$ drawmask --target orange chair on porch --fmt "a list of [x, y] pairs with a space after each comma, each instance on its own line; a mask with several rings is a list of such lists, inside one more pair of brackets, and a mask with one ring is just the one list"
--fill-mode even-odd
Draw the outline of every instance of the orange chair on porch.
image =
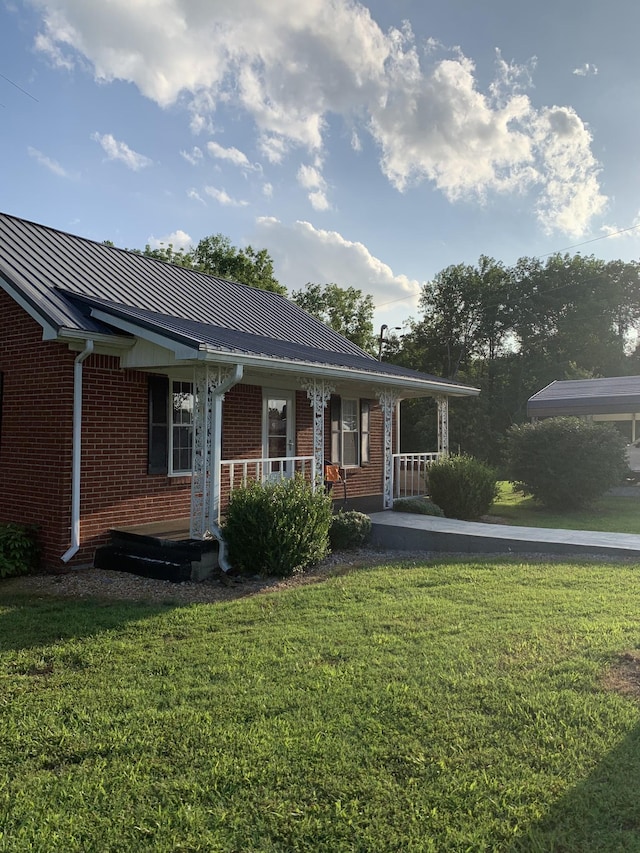
[[344, 495], [343, 499], [345, 506], [347, 502], [347, 485], [346, 476], [343, 476], [340, 465], [325, 461], [324, 470], [324, 482], [325, 488], [330, 494], [335, 484], [342, 483], [344, 491]]

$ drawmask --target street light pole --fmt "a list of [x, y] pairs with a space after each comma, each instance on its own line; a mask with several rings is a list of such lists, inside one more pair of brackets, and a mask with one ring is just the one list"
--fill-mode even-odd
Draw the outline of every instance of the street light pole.
[[[384, 334], [389, 328], [387, 324], [383, 324], [380, 329], [379, 342], [378, 361], [382, 361], [383, 348], [384, 340]], [[401, 326], [397, 326], [392, 329], [400, 331], [402, 328]]]
[[388, 324], [383, 324], [380, 329], [379, 340], [378, 362], [382, 360], [382, 351], [383, 347], [384, 333], [388, 328]]

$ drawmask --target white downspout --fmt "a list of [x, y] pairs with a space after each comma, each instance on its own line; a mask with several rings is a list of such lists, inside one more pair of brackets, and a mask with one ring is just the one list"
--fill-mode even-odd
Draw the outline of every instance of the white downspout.
[[94, 349], [94, 340], [87, 340], [85, 347], [76, 357], [74, 363], [73, 431], [72, 444], [72, 496], [71, 519], [71, 546], [60, 559], [66, 563], [79, 551], [80, 541], [80, 491], [81, 457], [82, 415], [82, 392], [83, 362], [90, 356]]

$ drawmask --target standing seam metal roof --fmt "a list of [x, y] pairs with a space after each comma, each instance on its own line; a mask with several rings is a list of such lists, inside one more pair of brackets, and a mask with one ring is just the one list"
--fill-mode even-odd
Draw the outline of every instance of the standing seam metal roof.
[[107, 300], [119, 304], [253, 334], [336, 352], [373, 358], [283, 296], [166, 263], [156, 259], [89, 240], [0, 213], [0, 274], [20, 288], [25, 298], [44, 313], [54, 327], [93, 331], [97, 326], [73, 305], [63, 292]]
[[325, 325], [283, 296], [181, 267], [4, 214], [0, 213], [0, 276], [28, 302], [42, 318], [59, 332], [63, 329], [82, 333], [111, 332], [110, 327], [90, 316], [92, 307], [192, 346], [204, 345], [225, 352], [236, 352], [278, 359], [322, 364], [459, 388], [461, 394], [478, 393], [464, 384], [381, 362]]
[[600, 378], [581, 380], [556, 380], [533, 395], [528, 401], [527, 410], [529, 416], [557, 414], [621, 414], [640, 411], [640, 376], [626, 376], [622, 377]]
[[[85, 306], [85, 310], [97, 309], [113, 317], [128, 320], [140, 327], [161, 333], [178, 342], [197, 347], [201, 344], [225, 352], [235, 352], [284, 360], [334, 365], [379, 374], [402, 378], [444, 383], [443, 379], [407, 368], [378, 361], [372, 358], [350, 353], [337, 353], [221, 327], [120, 305], [103, 300], [69, 294], [70, 300]], [[446, 382], [451, 385], [460, 385], [454, 382]]]

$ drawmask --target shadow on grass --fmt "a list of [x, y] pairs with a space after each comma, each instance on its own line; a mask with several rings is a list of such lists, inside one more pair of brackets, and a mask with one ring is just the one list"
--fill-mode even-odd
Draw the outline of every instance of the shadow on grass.
[[619, 853], [623, 851], [640, 851], [640, 727], [636, 727], [623, 741], [602, 760], [589, 777], [568, 791], [566, 795], [551, 807], [547, 815], [534, 825], [509, 849], [509, 853], [592, 853]]
[[121, 628], [126, 624], [163, 613], [175, 606], [169, 603], [165, 604], [137, 602], [109, 601], [99, 602], [95, 600], [79, 601], [71, 599], [34, 600], [24, 594], [0, 597], [0, 620], [0, 651], [22, 650], [72, 639], [78, 639]]

